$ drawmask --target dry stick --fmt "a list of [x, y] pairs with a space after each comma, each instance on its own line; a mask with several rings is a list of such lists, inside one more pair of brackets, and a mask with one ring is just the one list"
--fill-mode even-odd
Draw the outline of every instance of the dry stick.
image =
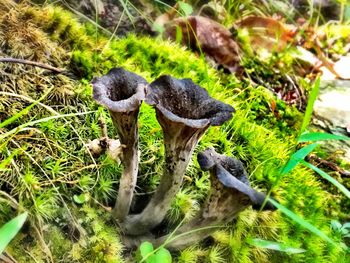
[[34, 66], [49, 70], [53, 71], [57, 73], [63, 73], [67, 71], [64, 69], [57, 68], [52, 66], [48, 65], [38, 62], [27, 60], [12, 58], [6, 57], [4, 58], [0, 58], [0, 62], [17, 63], [21, 64], [25, 64]]
[[327, 57], [322, 51], [320, 47], [321, 46], [320, 42], [316, 35], [316, 37], [313, 42], [313, 47], [314, 47], [319, 58], [325, 67], [338, 78], [342, 78], [341, 77], [335, 70], [334, 67], [334, 63], [327, 58]]
[[9, 263], [17, 263], [19, 262], [15, 260], [9, 253], [5, 251], [1, 256], [0, 254], [0, 262]]
[[325, 160], [317, 156], [318, 155], [311, 154], [311, 155], [307, 157], [308, 161], [316, 162], [316, 166], [317, 164], [324, 165], [333, 170], [337, 172], [339, 172], [340, 175], [349, 177], [350, 176], [350, 172], [345, 170], [341, 168], [337, 165], [334, 163], [330, 161]]
[[103, 138], [107, 138], [108, 140], [108, 132], [106, 123], [103, 117], [101, 115], [98, 121], [101, 129], [101, 137]]

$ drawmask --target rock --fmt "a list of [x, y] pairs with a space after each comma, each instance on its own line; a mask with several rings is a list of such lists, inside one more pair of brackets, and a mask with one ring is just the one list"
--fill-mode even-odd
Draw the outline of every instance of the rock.
[[[314, 125], [326, 132], [350, 136], [349, 130], [350, 120], [350, 80], [333, 80], [331, 81], [322, 81], [319, 96], [314, 105], [314, 113], [315, 117], [313, 121]], [[327, 141], [322, 144], [325, 151], [333, 153], [340, 150], [343, 152], [343, 156], [339, 156], [339, 158], [350, 163], [350, 141]]]
[[341, 133], [347, 134], [346, 129], [350, 123], [350, 80], [335, 80], [333, 81], [325, 81], [321, 82], [321, 86], [319, 96], [315, 103], [314, 107], [314, 111], [315, 115], [328, 122], [329, 122], [328, 127], [331, 131], [337, 131], [341, 130]]

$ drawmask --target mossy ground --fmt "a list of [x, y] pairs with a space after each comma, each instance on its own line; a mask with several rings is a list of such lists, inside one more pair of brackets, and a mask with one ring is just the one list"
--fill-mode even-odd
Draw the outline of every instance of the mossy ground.
[[[326, 216], [330, 199], [334, 198], [322, 188], [319, 179], [311, 172], [299, 166], [276, 184], [280, 169], [288, 159], [295, 144], [295, 135], [300, 124], [301, 114], [277, 100], [278, 117], [272, 113], [269, 106], [274, 97], [262, 87], [254, 88], [247, 82], [239, 82], [235, 77], [222, 75], [211, 68], [201, 59], [178, 45], [156, 39], [131, 35], [121, 39], [109, 39], [99, 33], [93, 25], [82, 25], [69, 13], [55, 6], [35, 7], [25, 2], [18, 5], [9, 0], [0, 2], [0, 40], [3, 56], [22, 57], [66, 68], [78, 76], [76, 80], [29, 66], [14, 64], [1, 64], [1, 92], [10, 92], [37, 100], [49, 89], [54, 88], [42, 102], [47, 108], [37, 105], [25, 115], [1, 130], [2, 135], [20, 124], [50, 116], [56, 111], [61, 114], [80, 113], [86, 114], [45, 121], [13, 134], [1, 143], [1, 156], [3, 160], [12, 154], [13, 158], [6, 171], [1, 171], [0, 198], [4, 198], [3, 192], [9, 193], [15, 201], [0, 202], [0, 225], [15, 215], [14, 207], [31, 212], [29, 222], [7, 250], [20, 262], [133, 262], [133, 252], [124, 250], [119, 237], [118, 229], [109, 214], [108, 208], [114, 204], [121, 169], [105, 155], [94, 161], [84, 149], [84, 142], [100, 137], [98, 120], [101, 115], [106, 119], [110, 135], [114, 137], [114, 131], [107, 111], [92, 100], [89, 82], [93, 76], [104, 74], [110, 69], [117, 66], [136, 72], [150, 81], [163, 74], [169, 74], [178, 78], [190, 78], [203, 87], [215, 98], [233, 105], [237, 111], [233, 119], [221, 127], [211, 127], [197, 147], [196, 152], [212, 145], [220, 152], [243, 160], [253, 186], [263, 191], [273, 188], [272, 194], [281, 203], [326, 233], [331, 236], [330, 219]], [[207, 243], [195, 245], [174, 255], [178, 262], [347, 262], [339, 248], [328, 245], [320, 238], [308, 232], [278, 212], [258, 212], [248, 209], [233, 223], [217, 231]], [[157, 123], [153, 109], [146, 105], [142, 105], [139, 122], [140, 130], [141, 152], [140, 174], [136, 197], [155, 190], [162, 169], [163, 149], [161, 128]], [[167, 216], [169, 223], [175, 225], [185, 216], [193, 215], [206, 197], [209, 187], [209, 175], [201, 171], [194, 159], [189, 166], [183, 186]], [[254, 247], [247, 243], [248, 238], [259, 238], [279, 241], [289, 245], [306, 249], [304, 254], [290, 255]], [[1, 94], [1, 121], [13, 115], [32, 103], [26, 99]], [[74, 203], [73, 196], [86, 193], [90, 200], [82, 204]]]

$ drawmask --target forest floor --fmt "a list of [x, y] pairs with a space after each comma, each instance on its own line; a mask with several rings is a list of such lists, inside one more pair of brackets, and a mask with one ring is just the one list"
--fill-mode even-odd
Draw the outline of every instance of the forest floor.
[[[123, 233], [110, 213], [117, 198], [119, 182], [124, 167], [107, 153], [94, 157], [86, 146], [93, 140], [103, 137], [100, 120], [105, 120], [108, 138], [115, 138], [116, 131], [107, 109], [93, 101], [91, 81], [95, 77], [105, 75], [113, 67], [122, 67], [138, 74], [150, 83], [162, 75], [170, 75], [176, 78], [189, 78], [209, 92], [210, 96], [233, 106], [236, 111], [232, 119], [221, 126], [210, 127], [195, 149], [180, 188], [158, 232], [170, 233], [196, 216], [207, 199], [211, 186], [209, 173], [201, 170], [194, 156], [208, 147], [214, 147], [217, 152], [239, 159], [246, 169], [252, 188], [271, 195], [280, 204], [279, 211], [261, 211], [248, 208], [230, 223], [222, 225], [206, 239], [178, 251], [172, 251], [172, 262], [349, 262], [350, 230], [350, 139], [350, 76], [349, 72], [350, 26], [346, 5], [335, 5], [339, 10], [335, 17], [326, 17], [316, 8], [294, 6], [286, 2], [264, 5], [265, 1], [195, 1], [173, 3], [138, 1], [23, 1], [3, 0], [0, 4], [0, 226], [21, 213], [28, 212], [28, 218], [22, 229], [0, 257], [0, 262], [149, 262], [139, 249], [129, 249], [123, 239]], [[131, 213], [137, 213], [151, 197], [158, 185], [163, 171], [164, 150], [162, 129], [151, 106], [142, 103], [138, 121], [140, 147], [139, 173]], [[305, 129], [309, 132], [327, 132], [331, 137], [319, 135], [308, 140], [302, 140]], [[305, 161], [323, 170], [318, 173], [303, 164], [304, 156]], [[310, 148], [302, 157], [292, 154]], [[290, 160], [297, 160], [289, 170]], [[311, 112], [314, 105], [314, 113], [310, 122]]]

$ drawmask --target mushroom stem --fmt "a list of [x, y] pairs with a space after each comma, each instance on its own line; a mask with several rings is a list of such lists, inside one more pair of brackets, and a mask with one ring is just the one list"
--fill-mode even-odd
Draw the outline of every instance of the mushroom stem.
[[119, 222], [124, 221], [129, 212], [138, 173], [138, 133], [137, 120], [140, 106], [145, 94], [144, 90], [147, 83], [145, 79], [133, 73], [120, 68], [114, 68], [106, 75], [99, 78], [95, 78], [92, 82], [93, 86], [93, 95], [95, 100], [100, 104], [104, 106], [109, 110], [113, 123], [117, 130], [121, 144], [124, 145], [122, 152], [123, 152], [122, 161], [124, 168], [120, 181], [117, 201], [112, 213]]
[[191, 127], [180, 123], [175, 123], [168, 120], [157, 109], [157, 118], [164, 131], [165, 158], [164, 165], [164, 172], [156, 191], [150, 201], [141, 214], [129, 216], [124, 225], [124, 231], [131, 235], [138, 235], [146, 233], [158, 225], [164, 218], [174, 198], [181, 186], [184, 173], [192, 155], [194, 149], [200, 138], [205, 132], [209, 126], [208, 125], [200, 129]]
[[118, 134], [121, 144], [124, 144], [125, 146], [122, 151], [122, 156], [121, 160], [124, 168], [119, 184], [118, 197], [114, 208], [112, 212], [113, 216], [118, 219], [122, 222], [125, 218], [129, 212], [133, 196], [133, 192], [136, 184], [138, 172], [138, 162], [139, 158], [138, 143], [138, 137], [137, 118], [139, 110], [128, 112], [114, 112], [110, 111], [111, 116], [114, 124], [117, 129]]
[[[241, 163], [237, 160], [232, 158], [217, 154], [213, 149], [208, 149], [198, 155], [199, 162], [203, 170], [210, 170], [211, 192], [208, 199], [197, 216], [189, 222], [178, 229], [173, 235], [175, 238], [168, 243], [167, 248], [174, 250], [178, 250], [200, 241], [207, 237], [216, 230], [215, 226], [223, 225], [231, 221], [238, 216], [238, 214], [250, 205], [256, 205], [261, 206], [266, 196], [252, 189], [247, 183], [246, 178], [246, 174]], [[155, 240], [154, 244], [159, 246], [165, 242], [169, 236], [164, 236]], [[267, 202], [266, 209], [274, 209], [271, 203]], [[186, 235], [186, 238], [176, 238], [176, 236], [181, 237]], [[207, 160], [202, 160], [204, 155]], [[199, 230], [194, 232], [195, 229]], [[192, 233], [187, 235], [186, 233]], [[229, 173], [226, 169], [230, 171]]]
[[[216, 168], [211, 171], [211, 193], [198, 215], [189, 222], [181, 227], [173, 234], [174, 236], [185, 235], [183, 238], [174, 238], [167, 246], [167, 248], [173, 250], [179, 250], [198, 242], [209, 236], [216, 230], [215, 226], [223, 225], [231, 221], [238, 216], [239, 213], [249, 206], [249, 197], [233, 189], [227, 188], [218, 180]], [[155, 245], [161, 245], [169, 236], [159, 237], [155, 242]], [[222, 172], [231, 177], [232, 175], [222, 168]], [[186, 235], [185, 234], [191, 231], [191, 234]], [[192, 233], [192, 230], [199, 230]]]

